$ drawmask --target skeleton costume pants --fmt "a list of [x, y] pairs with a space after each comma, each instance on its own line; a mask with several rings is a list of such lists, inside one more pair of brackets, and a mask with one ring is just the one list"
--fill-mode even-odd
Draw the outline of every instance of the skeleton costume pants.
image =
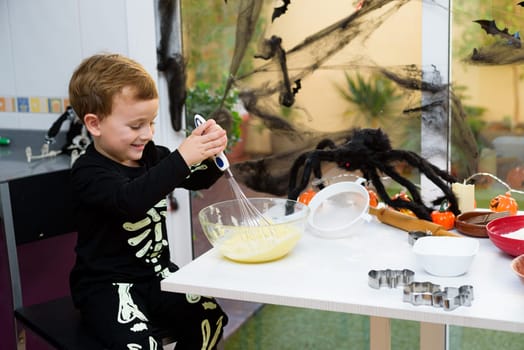
[[205, 297], [160, 291], [160, 281], [156, 280], [152, 282], [129, 284], [131, 283], [115, 283], [105, 286], [89, 297], [86, 303], [81, 309], [86, 324], [108, 349], [129, 350], [162, 350], [162, 340], [155, 337], [153, 329], [169, 329], [176, 341], [175, 350], [202, 350], [215, 349], [222, 336], [223, 329], [228, 320], [226, 315], [214, 299]]

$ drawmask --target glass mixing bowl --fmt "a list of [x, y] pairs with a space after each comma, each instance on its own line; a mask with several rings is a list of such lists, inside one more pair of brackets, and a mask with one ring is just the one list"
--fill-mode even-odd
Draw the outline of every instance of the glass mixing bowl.
[[[223, 256], [237, 262], [256, 263], [276, 260], [288, 254], [295, 246], [303, 234], [306, 224], [310, 209], [305, 205], [293, 200], [278, 198], [248, 198], [249, 203], [239, 199], [228, 200], [210, 205], [202, 209], [199, 213], [199, 220], [205, 234], [210, 243], [219, 250]], [[252, 220], [260, 220], [260, 215], [248, 215], [242, 210], [245, 205], [254, 206], [267, 221], [263, 219], [261, 224], [253, 225]]]

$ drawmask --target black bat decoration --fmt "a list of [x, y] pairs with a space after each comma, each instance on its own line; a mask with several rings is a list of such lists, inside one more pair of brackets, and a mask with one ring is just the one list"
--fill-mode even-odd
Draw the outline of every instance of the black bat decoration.
[[472, 22], [480, 24], [481, 28], [485, 30], [487, 34], [498, 36], [504, 39], [508, 40], [508, 43], [516, 48], [521, 48], [521, 43], [519, 37], [513, 34], [510, 34], [507, 28], [505, 28], [502, 30], [497, 27], [495, 20], [476, 20]]
[[272, 16], [272, 22], [277, 18], [284, 14], [287, 10], [287, 9], [291, 2], [290, 0], [282, 0], [282, 5], [278, 6], [279, 7], [274, 7], [274, 10]]

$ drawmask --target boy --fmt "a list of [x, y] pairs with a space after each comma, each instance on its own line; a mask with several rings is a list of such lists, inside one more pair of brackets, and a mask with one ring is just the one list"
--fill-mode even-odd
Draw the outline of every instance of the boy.
[[71, 291], [75, 304], [80, 310], [86, 324], [108, 349], [162, 349], [161, 339], [155, 337], [153, 329], [170, 329], [176, 338], [176, 349], [215, 349], [228, 318], [213, 298], [164, 292], [160, 290], [160, 280], [178, 269], [170, 260], [167, 240], [165, 218], [167, 210], [166, 196], [176, 188], [199, 189], [210, 187], [222, 174], [208, 158], [226, 149], [227, 134], [215, 121], [209, 120], [195, 129], [174, 152], [153, 143], [154, 123], [158, 110], [158, 94], [154, 81], [141, 65], [119, 54], [99, 54], [85, 59], [74, 72], [69, 85], [70, 103], [92, 136], [93, 142], [82, 156], [75, 161], [72, 170], [72, 181], [76, 218], [78, 226], [77, 259], [70, 276]]

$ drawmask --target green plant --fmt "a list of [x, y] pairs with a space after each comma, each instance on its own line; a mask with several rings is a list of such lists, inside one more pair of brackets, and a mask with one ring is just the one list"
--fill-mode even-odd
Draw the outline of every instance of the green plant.
[[370, 76], [367, 81], [359, 72], [354, 79], [345, 71], [346, 85], [343, 87], [337, 86], [340, 93], [345, 100], [352, 105], [348, 110], [348, 114], [358, 113], [357, 118], [363, 118], [366, 126], [375, 128], [394, 115], [394, 103], [402, 98], [392, 82], [380, 75], [374, 74]]
[[[209, 83], [201, 82], [197, 82], [193, 88], [188, 89], [185, 106], [186, 106], [186, 132], [189, 133], [193, 130], [193, 118], [195, 114], [199, 114], [207, 119], [214, 116], [221, 107], [230, 113], [232, 119], [225, 122], [223, 126], [228, 132], [228, 151], [240, 140], [241, 134], [241, 124], [242, 120], [240, 114], [235, 110], [235, 106], [238, 100], [238, 91], [231, 89], [222, 103], [224, 91], [223, 87], [213, 90]], [[221, 120], [216, 121], [222, 124]]]

